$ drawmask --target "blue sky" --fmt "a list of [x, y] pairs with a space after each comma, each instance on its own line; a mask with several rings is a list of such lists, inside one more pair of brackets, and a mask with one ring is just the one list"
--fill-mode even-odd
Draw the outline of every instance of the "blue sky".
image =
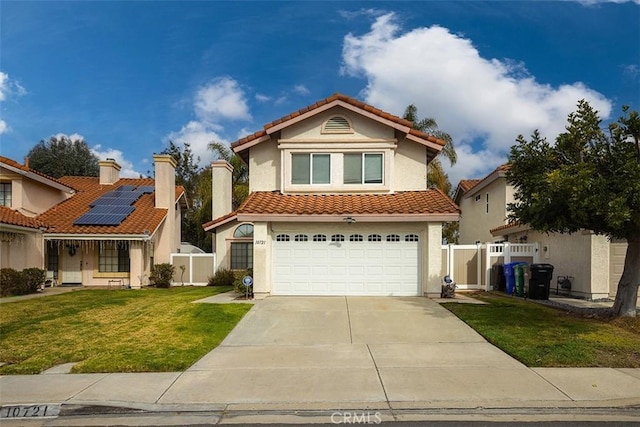
[[213, 160], [206, 143], [213, 141], [230, 143], [273, 120], [339, 91], [399, 116], [410, 102], [418, 106], [419, 116], [435, 117], [441, 129], [453, 135], [460, 162], [448, 170], [454, 186], [460, 178], [480, 177], [505, 161], [508, 151], [518, 134], [529, 135], [536, 127], [551, 140], [563, 129], [567, 115], [581, 98], [589, 100], [605, 120], [618, 118], [622, 104], [640, 109], [640, 1], [541, 2], [517, 1], [329, 2], [222, 2], [0, 1], [0, 154], [22, 162], [30, 149], [41, 140], [60, 134], [84, 138], [100, 158], [113, 157], [122, 165], [125, 177], [150, 171], [152, 154], [162, 151], [171, 139], [177, 143], [189, 142], [203, 165]]

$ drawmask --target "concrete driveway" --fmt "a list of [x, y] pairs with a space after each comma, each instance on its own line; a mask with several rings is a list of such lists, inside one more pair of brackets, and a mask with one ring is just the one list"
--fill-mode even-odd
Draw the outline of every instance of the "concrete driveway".
[[215, 349], [178, 377], [158, 401], [165, 404], [226, 403], [259, 409], [261, 404], [314, 408], [330, 402], [339, 402], [340, 407], [400, 408], [422, 402], [427, 406], [443, 401], [494, 406], [504, 403], [570, 400], [567, 396], [541, 377], [487, 342], [469, 327], [435, 302], [424, 298], [360, 297], [271, 297], [257, 303], [219, 347]]

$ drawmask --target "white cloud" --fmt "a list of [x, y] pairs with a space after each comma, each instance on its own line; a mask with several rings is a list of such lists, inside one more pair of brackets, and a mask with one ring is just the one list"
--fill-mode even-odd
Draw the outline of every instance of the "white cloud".
[[216, 122], [221, 119], [242, 120], [249, 120], [251, 119], [244, 92], [236, 80], [229, 77], [221, 77], [211, 81], [196, 92], [194, 102], [194, 109], [197, 116], [202, 122]]
[[120, 176], [122, 178], [138, 178], [139, 176], [144, 174], [134, 170], [133, 163], [125, 159], [123, 152], [119, 150], [111, 148], [105, 147], [103, 148], [101, 144], [98, 144], [90, 148], [90, 151], [97, 156], [100, 160], [104, 160], [108, 158], [114, 159], [121, 167]]
[[[10, 78], [8, 74], [4, 72], [0, 71], [0, 102], [5, 101], [11, 98], [23, 96], [27, 93], [26, 89], [16, 81]], [[10, 128], [5, 120], [0, 120], [0, 135], [9, 132]]]
[[639, 4], [640, 6], [640, 0], [576, 0], [577, 2], [587, 6], [590, 6], [605, 3], [614, 3], [619, 4], [631, 2], [632, 3]]
[[0, 72], [0, 101], [4, 101], [6, 99], [9, 88], [8, 86], [9, 82], [8, 78], [8, 74], [4, 73], [5, 72]]
[[293, 91], [297, 94], [303, 96], [309, 95], [311, 93], [309, 89], [303, 85], [301, 84], [299, 84], [294, 86]]
[[210, 142], [230, 143], [219, 133], [222, 129], [220, 125], [208, 124], [197, 121], [190, 121], [178, 131], [169, 133], [165, 138], [165, 140], [174, 142], [176, 145], [184, 147], [184, 143], [189, 143], [195, 160], [199, 157], [200, 159], [199, 165], [202, 166], [208, 165], [215, 157], [213, 152], [207, 148]]
[[4, 120], [0, 120], [0, 135], [5, 133], [9, 131], [9, 128], [7, 124]]
[[266, 95], [257, 93], [255, 96], [255, 99], [259, 102], [263, 102], [261, 103], [267, 102], [272, 99], [272, 98]]
[[451, 181], [455, 186], [458, 179], [482, 176], [506, 160], [509, 148], [519, 134], [529, 135], [536, 128], [551, 141], [565, 128], [567, 114], [575, 110], [577, 101], [584, 98], [599, 112], [602, 118], [607, 118], [611, 111], [611, 102], [601, 94], [578, 82], [557, 87], [538, 82], [527, 71], [524, 65], [516, 61], [483, 58], [470, 40], [452, 33], [446, 28], [435, 26], [402, 32], [393, 12], [377, 17], [368, 33], [360, 36], [349, 34], [344, 38], [342, 73], [365, 78], [368, 83], [362, 94], [366, 102], [400, 116], [408, 104], [416, 104], [420, 116], [435, 118], [440, 129], [452, 135], [458, 153], [459, 165], [449, 171]]
[[58, 133], [54, 135], [51, 136], [59, 140], [63, 138], [69, 139], [71, 141], [84, 141], [84, 137], [78, 133], [74, 133], [70, 135], [68, 135], [64, 133]]

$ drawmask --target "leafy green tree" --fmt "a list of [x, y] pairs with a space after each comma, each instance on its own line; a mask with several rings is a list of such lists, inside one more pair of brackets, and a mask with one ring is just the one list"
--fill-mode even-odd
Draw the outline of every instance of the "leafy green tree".
[[629, 107], [623, 107], [623, 116], [606, 131], [601, 128], [601, 121], [596, 111], [582, 99], [577, 106], [577, 111], [569, 115], [566, 131], [558, 136], [555, 145], [551, 145], [536, 130], [528, 141], [521, 134], [517, 139], [517, 144], [511, 148], [510, 159], [511, 167], [506, 177], [515, 189], [515, 203], [509, 205], [510, 219], [529, 224], [533, 229], [544, 232], [571, 233], [581, 230], [588, 230], [613, 238], [627, 239], [628, 245], [623, 273], [620, 279], [612, 313], [617, 316], [635, 316], [637, 295], [640, 282], [640, 117], [637, 111], [630, 111]]
[[51, 137], [48, 141], [42, 140], [28, 152], [29, 163], [29, 167], [33, 169], [55, 178], [59, 178], [63, 176], [99, 176], [99, 160], [97, 156], [91, 152], [87, 143], [81, 139], [72, 140], [65, 136], [58, 137]]
[[[436, 120], [432, 118], [419, 119], [417, 107], [411, 103], [406, 109], [403, 118], [413, 123], [413, 128], [436, 137], [442, 140], [446, 143], [439, 155], [428, 164], [427, 171], [427, 187], [436, 187], [451, 197], [453, 189], [448, 176], [444, 170], [442, 163], [438, 157], [443, 156], [448, 159], [452, 166], [457, 162], [457, 154], [454, 147], [452, 137], [447, 133], [439, 129]], [[458, 238], [458, 222], [448, 222], [443, 224], [443, 238], [450, 243], [456, 243]]]
[[249, 169], [239, 156], [232, 152], [230, 148], [226, 145], [218, 142], [213, 142], [209, 144], [208, 148], [218, 155], [219, 158], [225, 160], [230, 163], [233, 168], [232, 181], [232, 209], [236, 210], [249, 195]]

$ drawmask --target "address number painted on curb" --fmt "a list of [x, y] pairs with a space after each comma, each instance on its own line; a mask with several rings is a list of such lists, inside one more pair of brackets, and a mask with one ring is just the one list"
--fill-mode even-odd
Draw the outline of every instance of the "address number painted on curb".
[[0, 419], [15, 418], [28, 418], [51, 417], [55, 417], [59, 415], [61, 406], [60, 404], [33, 404], [31, 405], [7, 405], [0, 407]]

